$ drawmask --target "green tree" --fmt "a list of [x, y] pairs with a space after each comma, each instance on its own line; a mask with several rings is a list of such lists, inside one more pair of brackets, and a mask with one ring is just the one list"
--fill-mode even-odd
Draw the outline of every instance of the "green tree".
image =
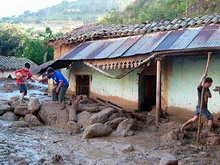
[[0, 24], [0, 55], [11, 56], [15, 55], [15, 53], [18, 47], [22, 44], [22, 40], [24, 39], [25, 35], [24, 29], [21, 26], [12, 24]]

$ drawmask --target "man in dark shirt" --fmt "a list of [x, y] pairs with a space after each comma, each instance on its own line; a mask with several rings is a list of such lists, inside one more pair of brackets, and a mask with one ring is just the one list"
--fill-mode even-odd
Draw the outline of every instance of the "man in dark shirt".
[[57, 101], [56, 102], [61, 104], [62, 108], [60, 109], [65, 109], [66, 106], [65, 101], [66, 101], [65, 98], [66, 93], [68, 86], [69, 88], [69, 83], [65, 77], [64, 77], [62, 73], [58, 71], [53, 69], [54, 68], [49, 67], [47, 70], [47, 75], [38, 81], [43, 81], [47, 79], [51, 79], [52, 78], [55, 82], [56, 86], [55, 87], [52, 91], [52, 95], [53, 101]]
[[208, 75], [204, 74], [201, 79], [197, 88], [198, 94], [198, 103], [196, 107], [195, 114], [195, 116], [187, 121], [187, 122], [183, 124], [180, 130], [182, 132], [184, 132], [185, 127], [197, 121], [198, 120], [200, 111], [201, 95], [203, 87], [202, 84], [204, 80], [204, 94], [202, 108], [202, 113], [204, 117], [208, 120], [208, 132], [211, 133], [212, 133], [213, 119], [213, 117], [211, 113], [209, 112], [208, 107], [208, 98], [210, 98], [212, 97], [211, 92], [210, 93], [209, 87], [211, 87], [213, 81], [212, 78], [208, 77], [206, 79], [206, 76]]

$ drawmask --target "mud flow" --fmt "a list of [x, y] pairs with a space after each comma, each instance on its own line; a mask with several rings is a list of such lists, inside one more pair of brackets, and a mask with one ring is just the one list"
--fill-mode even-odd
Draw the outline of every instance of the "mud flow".
[[220, 137], [218, 136], [220, 132], [220, 124], [216, 119], [214, 127], [215, 136], [209, 136], [207, 132], [207, 124], [204, 119], [199, 145], [196, 141], [197, 124], [186, 128], [186, 134], [182, 134], [179, 129], [183, 123], [189, 117], [193, 115], [191, 112], [187, 113], [187, 118], [181, 114], [182, 110], [173, 109], [167, 113], [170, 113], [160, 120], [160, 125], [156, 127], [153, 113], [127, 112], [122, 112], [115, 109], [95, 102], [84, 96], [69, 97], [65, 110], [60, 109], [59, 105], [51, 101], [51, 97], [47, 93], [47, 86], [39, 84], [30, 84], [29, 93], [24, 103], [18, 105], [16, 101], [19, 93], [13, 83], [15, 82], [3, 80], [0, 85], [0, 165], [8, 164], [13, 165], [59, 164], [88, 165], [129, 165], [186, 164], [200, 165], [203, 164], [218, 165], [220, 161]]

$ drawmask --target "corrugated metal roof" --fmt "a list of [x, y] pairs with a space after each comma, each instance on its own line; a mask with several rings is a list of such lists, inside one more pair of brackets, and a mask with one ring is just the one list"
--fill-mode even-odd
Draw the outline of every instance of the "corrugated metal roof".
[[174, 50], [179, 50], [192, 48], [196, 48], [219, 47], [220, 45], [220, 25], [210, 25], [202, 27], [195, 28], [191, 28], [166, 32], [156, 32], [154, 33], [136, 36], [117, 38], [119, 39], [112, 39], [93, 41], [86, 42], [73, 49], [72, 51], [63, 57], [60, 58], [60, 60], [84, 60], [107, 59], [119, 57], [127, 57], [137, 55], [150, 53], [154, 52]]

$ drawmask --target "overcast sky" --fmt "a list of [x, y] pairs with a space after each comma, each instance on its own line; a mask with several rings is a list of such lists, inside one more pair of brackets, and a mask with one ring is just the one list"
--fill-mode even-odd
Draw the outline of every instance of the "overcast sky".
[[[48, 7], [52, 5], [55, 5], [62, 2], [64, 0], [0, 0], [0, 17], [7, 16], [18, 15], [22, 14], [25, 10], [34, 11], [36, 11], [43, 8]], [[72, 0], [67, 0], [70, 1], [74, 1]]]

